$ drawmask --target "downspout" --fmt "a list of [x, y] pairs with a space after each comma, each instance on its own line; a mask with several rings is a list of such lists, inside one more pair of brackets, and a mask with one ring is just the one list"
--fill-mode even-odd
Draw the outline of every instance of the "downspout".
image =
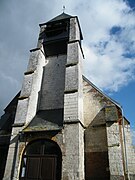
[[124, 158], [124, 163], [126, 176], [126, 180], [130, 180], [130, 178], [128, 168], [128, 160], [127, 155], [126, 142], [125, 129], [124, 130], [125, 125], [124, 118], [124, 114], [122, 106], [121, 106], [122, 120], [122, 124], [123, 138], [123, 144]]

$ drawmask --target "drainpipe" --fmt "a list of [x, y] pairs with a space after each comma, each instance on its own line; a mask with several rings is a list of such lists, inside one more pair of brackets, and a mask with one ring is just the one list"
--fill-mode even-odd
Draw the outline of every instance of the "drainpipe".
[[130, 180], [130, 178], [128, 168], [128, 162], [127, 155], [126, 142], [125, 131], [124, 126], [125, 128], [124, 115], [124, 114], [122, 106], [121, 107], [122, 119], [122, 123], [123, 137], [123, 143], [124, 141], [123, 146], [124, 155], [124, 159], [125, 163], [124, 161], [125, 166], [126, 180]]

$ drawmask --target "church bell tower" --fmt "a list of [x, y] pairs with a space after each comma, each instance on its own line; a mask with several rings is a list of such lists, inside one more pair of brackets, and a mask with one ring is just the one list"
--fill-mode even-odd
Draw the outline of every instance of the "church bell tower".
[[30, 56], [28, 66], [24, 76], [21, 92], [19, 97], [15, 119], [13, 126], [5, 172], [4, 180], [10, 179], [9, 177], [14, 180], [20, 179], [21, 180], [39, 179], [50, 180], [70, 180], [74, 179], [79, 180], [84, 180], [84, 129], [83, 106], [83, 88], [82, 67], [83, 53], [81, 45], [82, 35], [78, 19], [77, 17], [63, 13], [47, 22], [40, 25], [40, 31], [37, 46], [35, 49], [30, 50]]
[[43, 40], [43, 44], [46, 56], [52, 56], [62, 54], [67, 54], [67, 43], [69, 40], [69, 36], [70, 18], [71, 16], [68, 15], [63, 13], [63, 14], [59, 16], [44, 24], [40, 24], [40, 27], [43, 28], [43, 27], [45, 28], [43, 32], [40, 34], [39, 39]]

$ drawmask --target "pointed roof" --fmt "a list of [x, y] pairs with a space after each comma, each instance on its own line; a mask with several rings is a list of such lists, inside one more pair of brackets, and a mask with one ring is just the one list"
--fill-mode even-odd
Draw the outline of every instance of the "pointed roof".
[[61, 122], [62, 117], [62, 113], [61, 111], [63, 110], [58, 110], [58, 109], [56, 110], [39, 110], [35, 116], [30, 123], [26, 125], [26, 126], [23, 130], [24, 132], [37, 131], [46, 131], [57, 130], [61, 130], [63, 125]]
[[45, 23], [39, 24], [39, 26], [42, 26], [56, 21], [68, 19], [72, 18], [73, 16], [67, 14], [63, 12], [62, 14], [61, 12], [61, 14], [57, 16]]
[[57, 16], [46, 23], [46, 24], [56, 21], [68, 19], [72, 17], [74, 16], [72, 16], [67, 14], [63, 12], [63, 13]]

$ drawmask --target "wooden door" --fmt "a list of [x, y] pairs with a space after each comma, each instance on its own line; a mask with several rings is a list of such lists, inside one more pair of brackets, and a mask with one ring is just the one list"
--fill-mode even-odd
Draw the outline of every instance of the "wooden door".
[[40, 140], [33, 141], [28, 144], [25, 149], [23, 154], [22, 159], [19, 178], [21, 180], [61, 180], [61, 174], [62, 156], [61, 151], [58, 145], [54, 142], [50, 140], [42, 139], [38, 139]]
[[43, 156], [30, 156], [26, 157], [26, 168], [24, 177], [21, 178], [21, 180], [56, 180], [56, 171], [57, 159], [56, 155], [45, 155]]

